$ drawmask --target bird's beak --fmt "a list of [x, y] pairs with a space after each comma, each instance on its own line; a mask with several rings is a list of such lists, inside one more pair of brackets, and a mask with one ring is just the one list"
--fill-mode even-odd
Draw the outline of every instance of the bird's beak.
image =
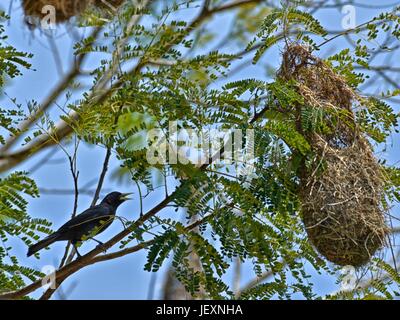
[[122, 195], [121, 193], [120, 199], [121, 201], [132, 200], [132, 198], [128, 197], [134, 193], [123, 193]]

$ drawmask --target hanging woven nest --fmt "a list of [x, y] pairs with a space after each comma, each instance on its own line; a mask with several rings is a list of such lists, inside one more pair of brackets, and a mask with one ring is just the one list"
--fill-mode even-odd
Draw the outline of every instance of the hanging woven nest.
[[[304, 165], [300, 173], [300, 197], [302, 205], [301, 214], [309, 239], [320, 254], [330, 261], [339, 265], [360, 266], [368, 262], [377, 251], [385, 245], [388, 232], [383, 204], [385, 179], [368, 141], [358, 129], [352, 106], [363, 102], [350, 86], [323, 61], [311, 55], [308, 49], [303, 46], [296, 44], [288, 47], [283, 56], [283, 62], [277, 77], [287, 81], [295, 80], [297, 90], [304, 100], [304, 105], [295, 106], [297, 130], [307, 139], [315, 156], [312, 164]], [[304, 108], [324, 110], [324, 121], [329, 130], [322, 132], [310, 132], [303, 128], [302, 114]]]
[[23, 5], [25, 16], [29, 17], [40, 18], [38, 19], [44, 18], [47, 14], [47, 12], [43, 13], [42, 11], [45, 6], [54, 6], [56, 13], [56, 23], [62, 23], [68, 20], [73, 17], [78, 16], [84, 12], [88, 7], [93, 6], [100, 9], [117, 9], [125, 0], [23, 0]]

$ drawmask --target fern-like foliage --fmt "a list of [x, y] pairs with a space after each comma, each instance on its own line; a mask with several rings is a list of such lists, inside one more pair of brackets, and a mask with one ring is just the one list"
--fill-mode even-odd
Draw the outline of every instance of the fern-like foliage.
[[3, 42], [8, 38], [4, 33], [5, 31], [4, 26], [2, 23], [9, 18], [4, 12], [0, 11], [0, 38], [2, 43], [0, 45], [0, 87], [2, 87], [7, 79], [6, 77], [13, 78], [22, 74], [19, 67], [23, 67], [29, 69], [32, 65], [26, 61], [27, 58], [31, 58], [32, 54], [21, 52], [15, 48], [9, 45], [3, 45]]
[[306, 41], [310, 44], [314, 44], [312, 40], [307, 36], [303, 36], [303, 31], [322, 36], [326, 35], [326, 32], [318, 20], [308, 13], [291, 6], [280, 9], [276, 9], [269, 14], [264, 20], [262, 24], [261, 29], [257, 35], [249, 44], [247, 48], [250, 49], [256, 44], [258, 39], [260, 40], [260, 44], [253, 59], [253, 63], [257, 63], [265, 52], [276, 43], [285, 38], [288, 38], [291, 27], [299, 27], [303, 30], [297, 31], [297, 40], [301, 40]]
[[9, 291], [17, 289], [21, 287], [25, 284], [26, 279], [33, 281], [42, 274], [31, 268], [21, 266], [12, 251], [12, 247], [9, 243], [11, 239], [19, 239], [28, 246], [39, 239], [38, 232], [45, 233], [50, 233], [50, 223], [43, 219], [32, 219], [26, 214], [28, 201], [25, 198], [26, 196], [35, 197], [39, 196], [38, 190], [34, 181], [27, 177], [26, 173], [22, 172], [16, 172], [0, 179], [0, 239], [1, 243], [0, 250], [0, 291]]
[[[28, 246], [39, 239], [38, 233], [50, 233], [50, 223], [43, 219], [32, 219], [27, 213], [28, 202], [27, 197], [39, 197], [39, 192], [35, 181], [28, 177], [28, 173], [17, 171], [0, 177], [0, 292], [10, 291], [18, 289], [25, 285], [26, 280], [34, 281], [42, 274], [36, 270], [21, 265], [18, 260], [13, 251], [13, 245], [17, 239]], [[25, 60], [33, 56], [30, 54], [21, 52], [9, 45], [5, 45], [7, 37], [4, 33], [5, 31], [3, 24], [0, 24], [0, 36], [1, 40], [0, 47], [0, 89], [4, 86], [9, 78], [13, 78], [22, 74], [19, 68], [24, 68], [28, 69], [32, 66]], [[5, 132], [13, 134], [19, 134], [18, 126], [26, 117], [20, 105], [19, 106], [13, 98], [12, 102], [16, 105], [14, 109], [6, 109], [0, 108], [0, 123], [1, 133]], [[4, 13], [0, 12], [1, 23], [8, 19]], [[5, 144], [5, 138], [0, 134], [0, 145]]]

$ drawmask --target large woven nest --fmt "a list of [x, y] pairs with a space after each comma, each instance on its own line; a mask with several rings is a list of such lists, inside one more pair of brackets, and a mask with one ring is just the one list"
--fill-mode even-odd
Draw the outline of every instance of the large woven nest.
[[42, 10], [45, 6], [50, 5], [54, 7], [56, 11], [56, 23], [61, 23], [66, 21], [73, 17], [77, 16], [83, 13], [89, 6], [93, 6], [99, 8], [118, 8], [125, 0], [23, 0], [23, 5], [24, 11], [26, 16], [31, 17], [42, 18], [47, 14], [42, 12]]
[[[311, 164], [300, 169], [300, 196], [302, 204], [302, 218], [310, 241], [325, 258], [339, 265], [347, 265], [360, 266], [368, 262], [372, 256], [385, 244], [388, 228], [385, 222], [385, 211], [382, 204], [384, 193], [384, 177], [368, 141], [358, 130], [352, 106], [359, 103], [363, 100], [348, 86], [342, 77], [338, 75], [323, 61], [311, 55], [307, 48], [297, 44], [289, 46], [283, 55], [283, 62], [278, 75], [282, 80], [295, 80], [297, 90], [304, 99], [304, 105], [297, 106], [295, 111], [298, 131], [305, 136], [316, 156]], [[329, 110], [324, 119], [329, 129], [326, 133], [306, 132], [302, 126], [302, 110], [305, 106]]]

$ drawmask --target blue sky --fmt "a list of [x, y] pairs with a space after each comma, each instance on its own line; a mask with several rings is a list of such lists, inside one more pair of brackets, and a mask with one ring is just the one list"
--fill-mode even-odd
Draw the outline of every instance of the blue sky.
[[[146, 251], [140, 252], [115, 260], [86, 267], [68, 279], [63, 285], [63, 292], [73, 289], [67, 296], [71, 299], [146, 299], [148, 291], [151, 274], [142, 270], [146, 260]], [[42, 101], [59, 80], [58, 68], [47, 37], [38, 31], [32, 32], [23, 23], [22, 12], [19, 1], [13, 1], [11, 20], [7, 28], [8, 42], [20, 50], [33, 52], [34, 56], [31, 62], [35, 71], [25, 71], [23, 76], [11, 81], [6, 88], [8, 96], [17, 98], [19, 102], [25, 104], [30, 100]], [[54, 223], [52, 227], [57, 228], [69, 218], [73, 205], [73, 195], [51, 195], [43, 194], [40, 198], [29, 200], [29, 214], [34, 217], [43, 217]], [[40, 188], [51, 189], [72, 189], [73, 185], [67, 161], [52, 163], [34, 172], [33, 176]], [[100, 171], [105, 153], [105, 149], [82, 144], [79, 151], [78, 162], [81, 186], [97, 177]], [[40, 269], [46, 265], [58, 264], [66, 244], [61, 242], [52, 245], [51, 250], [41, 252], [41, 259], [25, 258], [26, 247], [16, 242], [16, 255], [20, 258], [22, 263]], [[72, 61], [72, 32], [82, 35], [82, 30], [66, 30], [61, 27], [56, 33], [55, 42], [65, 71]], [[337, 9], [319, 11], [317, 16], [326, 29], [341, 30], [341, 20], [343, 16]], [[326, 293], [336, 290], [335, 279], [327, 276], [314, 274], [313, 279], [317, 292]], [[137, 219], [139, 212], [139, 201], [132, 201], [121, 205], [118, 214], [129, 219]], [[265, 79], [265, 70], [250, 65], [241, 72], [235, 75], [233, 79], [252, 78]], [[106, 191], [117, 190], [123, 192], [138, 192], [134, 185], [119, 185], [109, 174], [105, 183]], [[383, 156], [393, 163], [399, 160], [399, 136], [393, 136], [393, 144]], [[44, 151], [14, 169], [28, 170], [46, 158], [49, 151]], [[378, 12], [374, 9], [357, 9], [357, 25], [368, 20]], [[149, 209], [163, 198], [163, 191], [156, 191], [144, 201], [145, 210]], [[122, 229], [120, 222], [116, 222], [98, 238], [105, 241]], [[212, 23], [219, 30], [226, 30], [227, 21], [233, 17], [225, 13]], [[163, 272], [167, 266], [165, 264], [157, 276], [154, 298], [158, 298], [164, 279]], [[336, 48], [346, 46], [344, 40], [340, 39], [321, 52], [322, 56], [334, 53]], [[79, 212], [90, 206], [91, 197], [82, 193], [79, 200]], [[267, 60], [279, 63], [278, 50], [268, 52]], [[88, 242], [81, 247], [81, 252], [86, 252], [94, 247], [96, 243]], [[244, 270], [242, 282], [245, 283], [252, 278], [252, 273]], [[11, 105], [8, 99], [4, 94], [0, 99], [2, 107]], [[0, 3], [0, 8], [8, 12], [10, 0]], [[111, 172], [120, 165], [114, 158], [110, 164]], [[60, 149], [52, 159], [66, 159]], [[379, 1], [379, 4], [394, 4], [395, 1]], [[361, 0], [357, 3], [371, 4], [371, 1]], [[89, 61], [87, 68], [93, 65], [97, 61]], [[59, 110], [55, 109], [51, 114], [56, 117]], [[42, 293], [39, 289], [34, 296], [35, 298]], [[228, 273], [227, 279], [232, 278], [232, 274]], [[166, 210], [163, 215], [171, 214]]]

